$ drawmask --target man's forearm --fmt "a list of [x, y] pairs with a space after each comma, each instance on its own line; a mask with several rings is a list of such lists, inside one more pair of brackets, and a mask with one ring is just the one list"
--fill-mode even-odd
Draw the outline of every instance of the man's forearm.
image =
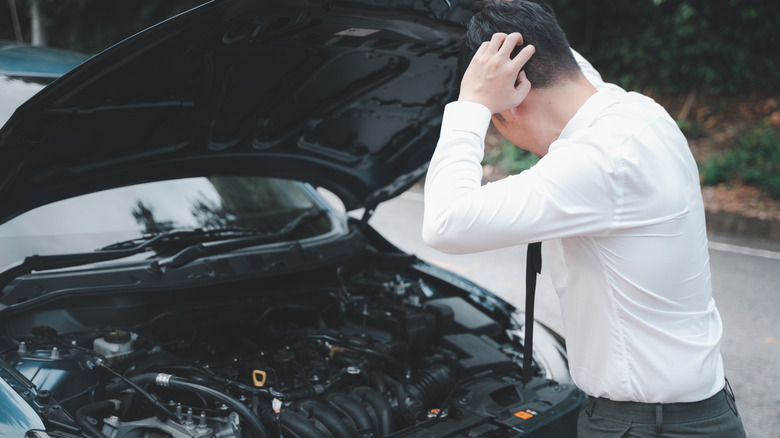
[[468, 208], [465, 200], [481, 185], [482, 171], [481, 163], [484, 153], [484, 139], [491, 115], [488, 109], [482, 105], [465, 102], [455, 102], [448, 105], [446, 109], [440, 138], [426, 177], [425, 192], [425, 210], [423, 228], [423, 239], [429, 245], [444, 252], [469, 252], [470, 248], [465, 248], [461, 234], [467, 230], [459, 229], [455, 223], [454, 216], [465, 214], [458, 209]]

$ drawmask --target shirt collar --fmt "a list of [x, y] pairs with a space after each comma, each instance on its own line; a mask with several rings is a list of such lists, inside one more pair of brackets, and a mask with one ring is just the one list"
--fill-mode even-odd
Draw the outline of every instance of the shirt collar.
[[617, 101], [620, 97], [619, 93], [609, 90], [601, 90], [592, 95], [578, 110], [572, 118], [566, 125], [562, 131], [558, 139], [567, 139], [574, 135], [579, 130], [591, 126], [596, 119], [601, 113], [605, 109]]

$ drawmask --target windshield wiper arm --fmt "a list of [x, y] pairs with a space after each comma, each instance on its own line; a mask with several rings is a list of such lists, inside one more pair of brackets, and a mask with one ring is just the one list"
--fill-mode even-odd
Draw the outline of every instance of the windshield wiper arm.
[[159, 241], [165, 241], [183, 237], [199, 237], [208, 238], [212, 237], [239, 236], [256, 235], [263, 232], [253, 228], [228, 226], [227, 227], [211, 228], [183, 229], [177, 229], [151, 234], [147, 234], [142, 237], [119, 242], [101, 248], [96, 251], [112, 251], [128, 249], [132, 250], [139, 247], [148, 247], [156, 245]]
[[294, 233], [298, 228], [315, 220], [326, 214], [328, 210], [320, 209], [312, 209], [301, 214], [288, 223], [278, 231], [255, 236], [243, 237], [238, 239], [215, 243], [211, 245], [207, 246], [200, 243], [185, 248], [168, 259], [158, 262], [154, 261], [150, 269], [155, 270], [165, 267], [178, 268], [194, 260], [207, 256], [226, 252], [234, 250], [263, 244], [282, 239]]
[[[133, 240], [122, 242], [102, 248], [92, 252], [51, 255], [34, 255], [26, 257], [21, 264], [8, 269], [0, 274], [0, 291], [16, 277], [38, 271], [57, 269], [119, 259], [143, 252], [165, 238], [196, 233], [196, 230], [173, 230], [157, 234], [142, 240]], [[140, 243], [129, 246], [136, 242]]]
[[265, 233], [251, 228], [231, 227], [210, 229], [172, 230], [136, 239], [116, 243], [92, 252], [54, 255], [34, 255], [26, 257], [23, 262], [0, 273], [0, 291], [15, 278], [32, 272], [64, 268], [119, 259], [143, 252], [163, 242], [182, 237], [236, 237], [228, 241], [211, 245], [207, 247], [200, 243], [186, 247], [175, 255], [161, 263], [155, 262], [150, 266], [153, 270], [159, 266], [178, 267], [204, 256], [274, 241], [291, 234], [299, 227], [325, 214], [328, 210], [309, 210], [298, 216], [277, 232]]
[[119, 259], [144, 252], [164, 241], [182, 237], [208, 237], [228, 234], [239, 236], [257, 235], [259, 231], [248, 228], [237, 228], [229, 227], [216, 229], [182, 229], [166, 231], [136, 239], [119, 242], [99, 249], [93, 252], [52, 255], [34, 255], [26, 257], [22, 263], [8, 269], [0, 274], [0, 291], [16, 277], [36, 271], [43, 271], [70, 267]]

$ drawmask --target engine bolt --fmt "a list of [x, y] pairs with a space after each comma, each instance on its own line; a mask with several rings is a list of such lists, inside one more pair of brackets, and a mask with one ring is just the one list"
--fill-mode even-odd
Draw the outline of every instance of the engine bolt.
[[185, 424], [185, 425], [190, 426], [194, 425], [193, 416], [193, 410], [192, 408], [188, 408]]

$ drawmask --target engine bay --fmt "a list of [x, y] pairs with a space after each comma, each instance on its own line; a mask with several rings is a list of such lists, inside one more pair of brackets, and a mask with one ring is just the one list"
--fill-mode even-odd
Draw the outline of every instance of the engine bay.
[[[536, 361], [529, 384], [522, 384], [522, 339], [519, 323], [511, 318], [499, 319], [464, 296], [448, 293], [446, 283], [423, 274], [386, 276], [366, 269], [349, 275], [337, 268], [325, 283], [301, 277], [287, 280], [296, 287], [279, 287], [260, 296], [247, 292], [188, 291], [150, 301], [118, 298], [100, 315], [52, 326], [36, 325], [23, 335], [16, 333], [3, 339], [2, 360], [11, 368], [1, 376], [20, 392], [43, 418], [50, 436], [87, 436], [121, 438], [345, 437], [512, 436], [561, 423], [549, 419], [567, 415], [582, 397], [572, 384], [554, 381]], [[13, 333], [46, 319], [42, 316], [5, 329]], [[72, 311], [63, 321], [78, 319], [79, 310]]]

